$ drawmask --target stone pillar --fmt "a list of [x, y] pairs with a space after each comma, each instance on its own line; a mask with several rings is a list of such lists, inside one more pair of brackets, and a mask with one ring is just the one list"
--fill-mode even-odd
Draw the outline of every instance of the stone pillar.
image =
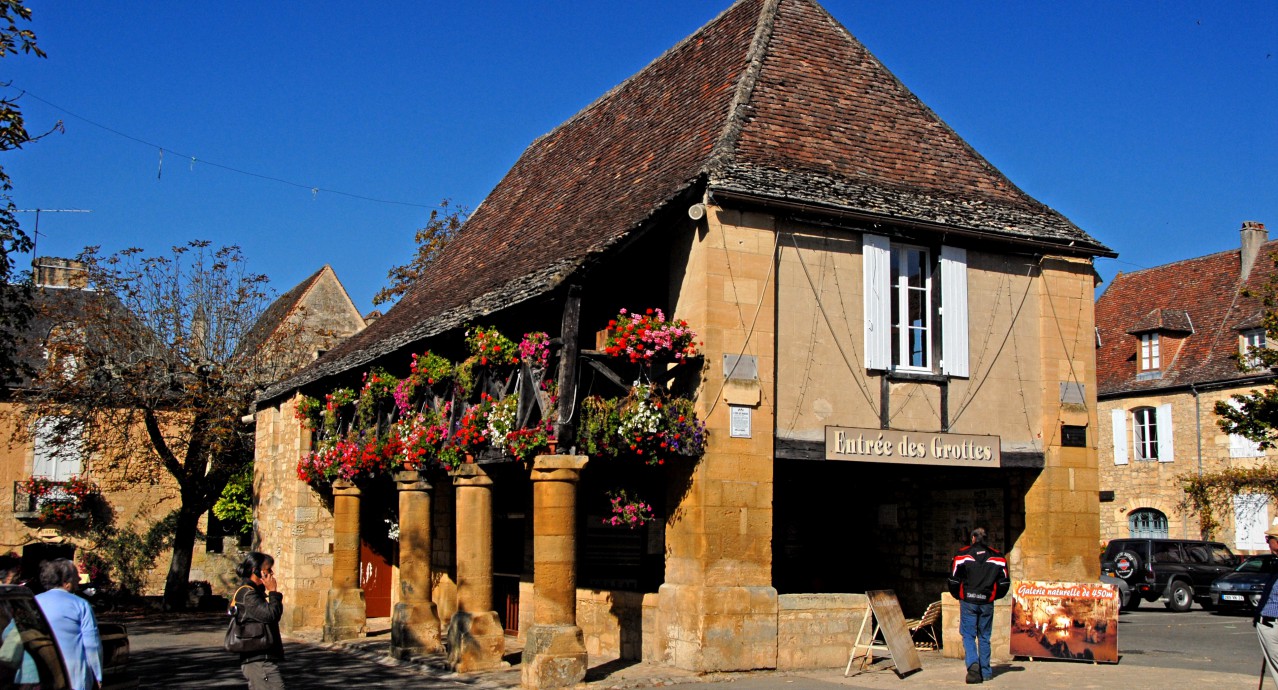
[[493, 577], [492, 566], [492, 481], [478, 464], [465, 463], [454, 471], [456, 509], [457, 587], [457, 610], [450, 620], [447, 632], [450, 666], [459, 673], [503, 667], [504, 630], [496, 611], [492, 610]]
[[360, 531], [360, 490], [352, 482], [337, 479], [333, 484], [334, 505], [333, 512], [334, 533], [333, 578], [327, 601], [323, 634], [323, 641], [334, 641], [362, 636], [366, 629], [366, 610], [363, 590], [359, 588]]
[[399, 495], [399, 571], [400, 597], [393, 610], [391, 633], [391, 655], [401, 660], [441, 650], [439, 617], [432, 596], [432, 577], [431, 486], [419, 471], [402, 471], [395, 474]]
[[576, 623], [576, 543], [575, 524], [577, 487], [581, 470], [589, 459], [585, 456], [542, 455], [535, 458], [531, 474], [533, 490], [534, 573], [533, 624], [527, 632], [522, 659], [521, 685], [526, 688], [569, 688], [584, 679], [588, 662], [582, 632]]

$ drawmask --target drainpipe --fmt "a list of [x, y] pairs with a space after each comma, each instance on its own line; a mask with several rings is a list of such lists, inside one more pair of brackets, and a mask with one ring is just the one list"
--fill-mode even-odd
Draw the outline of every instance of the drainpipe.
[[[1200, 478], [1202, 474], [1202, 445], [1201, 422], [1201, 413], [1199, 393], [1193, 383], [1190, 383], [1190, 390], [1195, 402], [1195, 410], [1196, 422], [1195, 426], [1196, 432], [1197, 460], [1197, 473]], [[1186, 522], [1188, 519], [1188, 511], [1186, 511]], [[1201, 524], [1199, 537], [1202, 538], [1201, 529]]]

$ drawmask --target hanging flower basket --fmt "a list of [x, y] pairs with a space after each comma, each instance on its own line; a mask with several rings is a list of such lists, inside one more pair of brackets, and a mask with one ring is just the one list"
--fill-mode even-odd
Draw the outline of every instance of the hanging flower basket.
[[654, 520], [654, 516], [652, 506], [636, 497], [630, 497], [624, 489], [607, 493], [611, 506], [611, 515], [602, 520], [603, 524], [614, 526], [623, 526], [634, 529]]
[[658, 361], [682, 361], [699, 353], [695, 333], [684, 320], [667, 320], [661, 309], [648, 309], [642, 314], [622, 309], [615, 319], [610, 320], [604, 350], [609, 356], [625, 358], [634, 363], [650, 363]]

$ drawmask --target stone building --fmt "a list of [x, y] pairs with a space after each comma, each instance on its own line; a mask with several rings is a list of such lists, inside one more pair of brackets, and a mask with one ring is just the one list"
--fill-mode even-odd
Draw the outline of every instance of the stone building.
[[[25, 575], [34, 576], [41, 560], [57, 557], [73, 557], [78, 549], [92, 546], [82, 518], [52, 520], [39, 509], [47, 501], [61, 498], [30, 496], [21, 486], [32, 478], [43, 478], [60, 487], [80, 476], [96, 484], [118, 527], [144, 531], [179, 505], [178, 486], [173, 477], [141, 450], [128, 471], [89, 453], [83, 440], [57, 434], [50, 425], [30, 427], [21, 402], [21, 390], [33, 382], [24, 380], [0, 389], [0, 483], [13, 489], [14, 502], [0, 502], [0, 552], [16, 551], [22, 556]], [[266, 353], [288, 353], [290, 358], [272, 362], [279, 367], [281, 378], [363, 327], [363, 321], [331, 268], [327, 265], [276, 300], [259, 318], [240, 348]], [[76, 304], [85, 297], [86, 276], [83, 265], [71, 260], [45, 257], [34, 261], [36, 318], [21, 337], [34, 365], [40, 366], [48, 355], [47, 341], [84, 333], [74, 322], [56, 322], [77, 312]], [[206, 539], [195, 544], [190, 580], [209, 581], [217, 592], [235, 583], [234, 567], [239, 561], [234, 533], [227, 537], [210, 513], [199, 526]], [[169, 553], [164, 551], [156, 560], [157, 568], [150, 572], [144, 594], [159, 594], [163, 588]], [[277, 346], [281, 337], [304, 343], [305, 349]]]
[[[1250, 347], [1268, 347], [1263, 324], [1263, 291], [1275, 275], [1273, 256], [1278, 249], [1262, 223], [1246, 222], [1242, 224], [1240, 248], [1116, 276], [1096, 303], [1098, 396], [1104, 433], [1100, 434], [1101, 541], [1128, 536], [1203, 538], [1198, 516], [1183, 506], [1186, 496], [1179, 480], [1186, 476], [1261, 465], [1271, 456], [1243, 437], [1222, 432], [1214, 404], [1274, 383], [1274, 373], [1266, 368], [1239, 368]], [[1214, 536], [1240, 552], [1267, 552], [1263, 534], [1275, 512], [1265, 495], [1238, 495], [1231, 510], [1220, 516], [1221, 528]]]
[[[1114, 253], [1059, 214], [1022, 192], [921, 103], [842, 26], [812, 0], [742, 0], [557, 128], [532, 143], [411, 292], [376, 322], [261, 398], [257, 412], [258, 537], [284, 574], [286, 629], [359, 635], [369, 615], [357, 586], [360, 544], [385, 528], [355, 490], [316, 491], [296, 479], [296, 462], [312, 441], [294, 418], [297, 397], [351, 384], [374, 365], [403, 376], [413, 353], [456, 349], [467, 323], [492, 324], [511, 334], [575, 323], [591, 335], [622, 308], [658, 307], [692, 324], [704, 345], [695, 403], [709, 430], [708, 452], [696, 462], [653, 469], [646, 479], [661, 490], [657, 521], [632, 532], [599, 529], [603, 491], [615, 466], [572, 453], [539, 457], [531, 469], [497, 458], [413, 485], [430, 500], [429, 512], [399, 516], [401, 532], [428, 519], [424, 542], [399, 546], [399, 598], [435, 607], [442, 630], [457, 611], [494, 610], [504, 628], [526, 637], [525, 664], [556, 653], [638, 658], [701, 671], [843, 665], [866, 606], [865, 591], [892, 588], [909, 616], [942, 597], [951, 555], [978, 524], [1007, 552], [1016, 578], [1088, 581], [1098, 576], [1098, 498], [1092, 260]], [[552, 499], [575, 511], [548, 510], [550, 475], [575, 488]], [[947, 653], [958, 654], [956, 604], [949, 600]], [[574, 538], [556, 551], [538, 540], [547, 533]], [[591, 350], [594, 339], [582, 334], [564, 347]], [[596, 375], [582, 363], [583, 388]]]

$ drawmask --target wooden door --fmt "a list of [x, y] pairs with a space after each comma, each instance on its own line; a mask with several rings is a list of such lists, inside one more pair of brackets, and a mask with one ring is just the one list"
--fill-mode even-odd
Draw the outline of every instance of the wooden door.
[[391, 592], [392, 566], [388, 560], [374, 551], [367, 542], [361, 539], [361, 546], [359, 584], [364, 593], [366, 604], [366, 617], [371, 618], [389, 617], [391, 613]]

